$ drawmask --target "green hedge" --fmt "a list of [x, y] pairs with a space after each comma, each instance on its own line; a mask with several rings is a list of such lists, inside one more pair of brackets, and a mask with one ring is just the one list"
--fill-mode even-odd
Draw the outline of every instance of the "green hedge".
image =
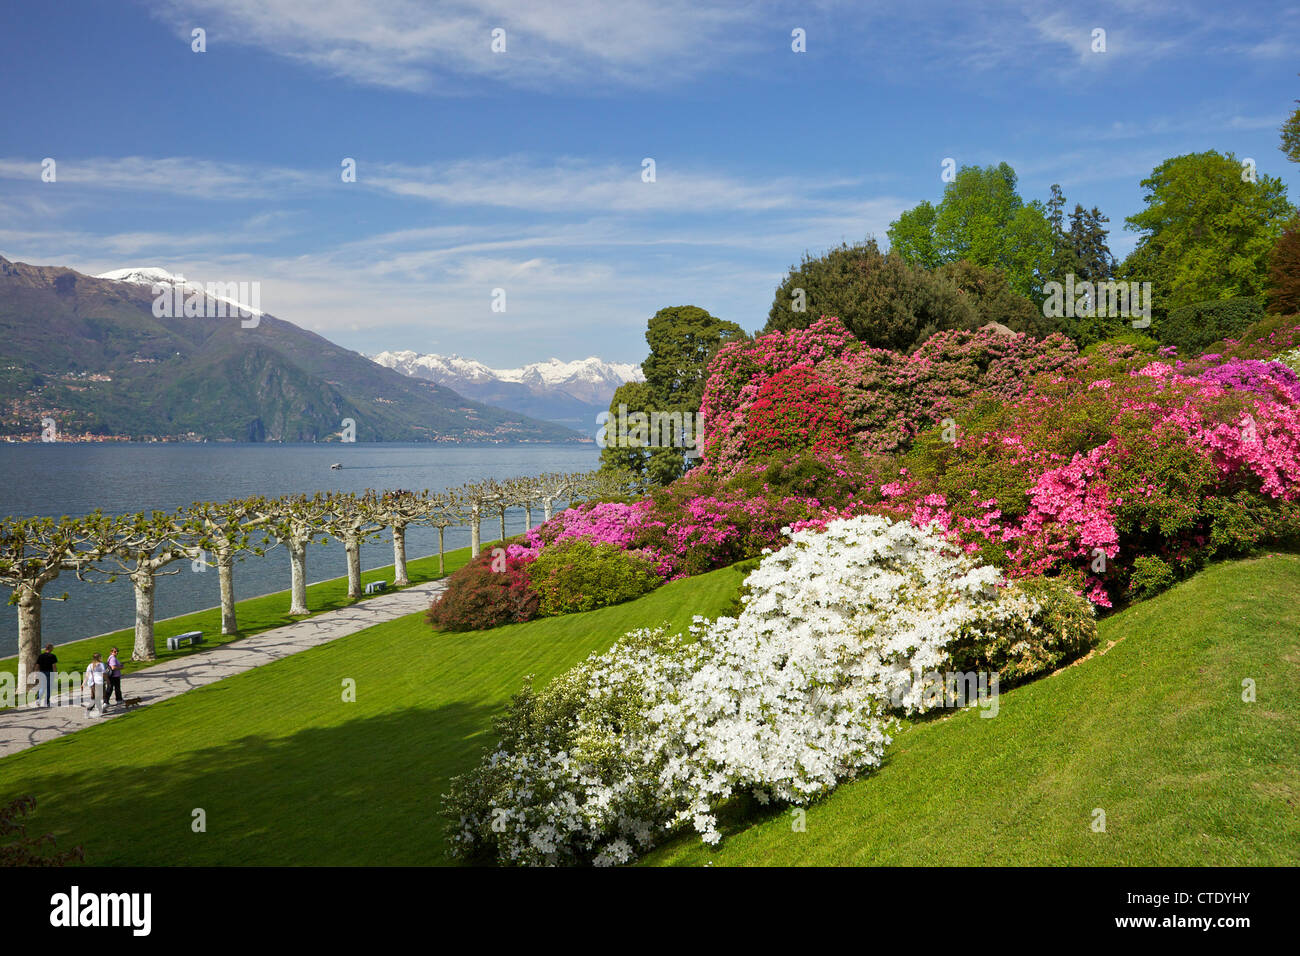
[[1247, 329], [1262, 319], [1264, 314], [1262, 305], [1254, 299], [1239, 297], [1196, 303], [1173, 310], [1152, 329], [1163, 344], [1176, 346], [1183, 354], [1198, 355], [1215, 343], [1225, 338], [1240, 339]]

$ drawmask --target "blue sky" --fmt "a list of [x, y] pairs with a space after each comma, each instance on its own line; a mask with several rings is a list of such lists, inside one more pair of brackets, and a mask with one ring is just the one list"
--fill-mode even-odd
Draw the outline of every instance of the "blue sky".
[[[201, 281], [260, 281], [262, 309], [363, 352], [402, 348], [462, 354], [502, 367], [554, 357], [641, 361], [645, 320], [663, 305], [696, 304], [753, 331], [764, 323], [776, 283], [801, 254], [884, 233], [899, 211], [941, 194], [940, 163], [1014, 165], [1023, 197], [1041, 199], [1059, 181], [1070, 204], [1098, 205], [1111, 217], [1112, 249], [1122, 257], [1135, 243], [1122, 221], [1141, 207], [1141, 179], [1166, 157], [1212, 148], [1255, 159], [1262, 172], [1282, 176], [1296, 202], [1297, 171], [1278, 150], [1278, 129], [1300, 95], [1300, 9], [1288, 3], [793, 3], [711, 3], [706, 0], [378, 2], [343, 0], [169, 0], [165, 2], [19, 2], [7, 3], [0, 45], [6, 103], [0, 129], [0, 255], [98, 273], [130, 266], [160, 266]], [[340, 180], [345, 156], [357, 160], [357, 182]], [[45, 157], [56, 159], [57, 182], [39, 179]], [[191, 51], [192, 29], [206, 30], [206, 53]], [[1094, 27], [1106, 30], [1106, 53], [1091, 51]], [[490, 50], [492, 29], [505, 29], [505, 53]], [[791, 51], [794, 28], [805, 30], [807, 53]], [[506, 291], [505, 313], [490, 309], [495, 288]], [[641, 181], [646, 157], [655, 159], [656, 182]]]

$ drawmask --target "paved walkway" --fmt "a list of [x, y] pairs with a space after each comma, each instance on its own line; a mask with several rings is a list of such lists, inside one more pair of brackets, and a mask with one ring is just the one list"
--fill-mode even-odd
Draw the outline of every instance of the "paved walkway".
[[[141, 698], [143, 707], [371, 627], [427, 608], [433, 595], [444, 589], [445, 581], [432, 581], [370, 599], [187, 656], [133, 672], [128, 660], [123, 681], [123, 699]], [[51, 708], [26, 707], [0, 711], [0, 756], [5, 756], [124, 713], [123, 707], [114, 701], [103, 717], [88, 715], [83, 705], [59, 697]]]

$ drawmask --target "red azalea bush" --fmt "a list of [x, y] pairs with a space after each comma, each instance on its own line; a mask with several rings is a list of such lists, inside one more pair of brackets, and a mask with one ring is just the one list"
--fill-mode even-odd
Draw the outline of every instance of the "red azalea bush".
[[[527, 570], [528, 561], [518, 553], [518, 546], [513, 546], [504, 555], [499, 548], [483, 551], [478, 557], [452, 574], [448, 579], [446, 588], [432, 603], [426, 615], [426, 621], [437, 630], [452, 631], [478, 630], [531, 620], [539, 614], [539, 595], [531, 586]], [[493, 571], [494, 562], [501, 569]]]
[[761, 384], [749, 409], [746, 424], [746, 444], [752, 457], [761, 457], [774, 454], [795, 454], [808, 449], [819, 455], [833, 454], [847, 448], [849, 430], [840, 391], [807, 366], [798, 365], [778, 372]]

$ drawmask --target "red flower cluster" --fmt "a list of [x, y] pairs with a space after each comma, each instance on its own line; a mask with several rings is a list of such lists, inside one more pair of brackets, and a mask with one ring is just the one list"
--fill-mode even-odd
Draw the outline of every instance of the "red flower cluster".
[[778, 372], [762, 383], [750, 408], [746, 426], [746, 443], [751, 454], [756, 456], [793, 454], [809, 449], [820, 457], [845, 450], [849, 443], [849, 424], [844, 412], [840, 390], [825, 380], [808, 366], [798, 365]]

